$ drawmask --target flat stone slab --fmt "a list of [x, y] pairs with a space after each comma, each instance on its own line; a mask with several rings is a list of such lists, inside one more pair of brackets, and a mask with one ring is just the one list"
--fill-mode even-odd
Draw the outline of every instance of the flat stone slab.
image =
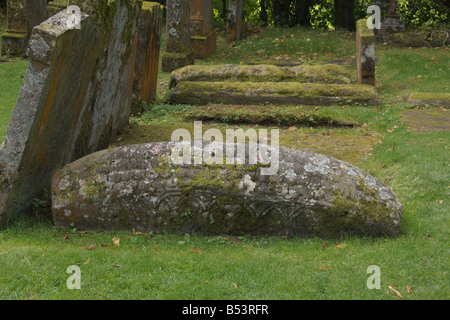
[[170, 103], [176, 104], [206, 105], [211, 103], [216, 104], [238, 104], [253, 105], [269, 103], [271, 104], [314, 105], [348, 104], [357, 103], [363, 105], [378, 105], [377, 92], [375, 88], [369, 85], [349, 84], [328, 84], [285, 82], [235, 82], [229, 81], [217, 82], [195, 81], [185, 81], [180, 83], [171, 91], [169, 99]]
[[[270, 166], [259, 163], [251, 164], [248, 150], [256, 145], [205, 143], [199, 147], [190, 143], [172, 142], [153, 143], [125, 146], [97, 152], [69, 164], [56, 172], [52, 181], [52, 208], [55, 226], [68, 227], [72, 225], [82, 230], [131, 230], [160, 233], [166, 231], [185, 234], [192, 232], [208, 235], [241, 235], [245, 234], [311, 237], [336, 237], [348, 235], [391, 236], [399, 234], [402, 215], [402, 205], [395, 194], [381, 182], [353, 165], [333, 158], [311, 152], [279, 147], [266, 147], [272, 159], [278, 159], [277, 164], [269, 160]], [[227, 159], [243, 146], [246, 153], [245, 157], [239, 157], [242, 164], [218, 164], [208, 161], [197, 165], [191, 164], [185, 158], [180, 164], [173, 163], [176, 146], [191, 147], [194, 153], [203, 152], [203, 159], [211, 159], [221, 152]], [[279, 169], [266, 174], [274, 168]]]
[[245, 81], [256, 82], [283, 82], [316, 83], [322, 83], [351, 84], [351, 74], [346, 68], [334, 64], [316, 65], [300, 65], [289, 67], [285, 67], [268, 64], [250, 65], [241, 65], [227, 64], [225, 65], [193, 65], [178, 69], [172, 72], [171, 77], [170, 87], [175, 87], [178, 83], [186, 81], [198, 81], [215, 82], [228, 81], [241, 82]]
[[440, 93], [420, 92], [413, 92], [408, 96], [407, 101], [408, 103], [420, 106], [429, 105], [448, 107], [450, 107], [450, 93]]
[[450, 112], [445, 109], [413, 109], [402, 112], [402, 116], [406, 121], [410, 130], [417, 132], [450, 132]]

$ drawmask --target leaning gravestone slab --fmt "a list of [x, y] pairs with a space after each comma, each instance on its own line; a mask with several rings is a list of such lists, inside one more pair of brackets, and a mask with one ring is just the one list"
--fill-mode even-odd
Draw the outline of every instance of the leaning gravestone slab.
[[65, 9], [34, 28], [27, 51], [30, 61], [18, 99], [7, 130], [7, 135], [0, 150], [0, 225], [3, 225], [28, 209], [33, 198], [40, 198], [45, 188], [49, 190], [51, 177], [57, 168], [88, 154], [108, 146], [111, 138], [128, 123], [132, 94], [132, 89], [136, 25], [141, 3], [134, 0], [125, 2], [117, 0], [102, 3], [103, 11], [90, 16], [80, 14], [80, 29], [73, 28], [73, 13]]
[[[127, 146], [97, 152], [70, 164], [55, 173], [52, 183], [52, 208], [55, 225], [61, 227], [68, 227], [73, 223], [77, 228], [85, 230], [136, 230], [142, 232], [159, 232], [168, 231], [181, 233], [192, 232], [209, 235], [221, 234], [284, 235], [306, 237], [337, 237], [343, 235], [393, 236], [399, 234], [402, 215], [402, 206], [395, 194], [378, 180], [351, 164], [326, 156], [309, 152], [279, 147], [278, 170], [269, 176], [262, 173], [277, 166], [271, 161], [269, 166], [261, 164], [251, 164], [249, 154], [250, 145], [213, 143], [205, 143], [196, 149], [196, 142], [184, 144], [196, 152], [203, 152], [203, 159], [224, 154], [229, 159], [229, 149], [234, 155], [240, 145], [246, 148], [245, 162], [241, 157], [241, 164], [216, 164], [210, 161], [197, 165], [191, 164], [185, 159], [179, 164], [174, 164], [172, 150], [182, 142], [161, 142]], [[275, 147], [266, 147], [274, 160]]]

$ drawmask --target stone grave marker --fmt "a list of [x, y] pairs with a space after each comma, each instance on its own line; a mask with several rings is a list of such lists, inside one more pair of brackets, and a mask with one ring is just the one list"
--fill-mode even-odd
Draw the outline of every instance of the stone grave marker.
[[375, 86], [375, 40], [374, 31], [368, 28], [366, 19], [362, 19], [357, 22], [356, 38], [357, 56], [356, 54], [357, 62], [357, 78], [358, 84], [366, 84], [370, 85]]
[[167, 16], [166, 17], [166, 51], [162, 57], [162, 71], [167, 72], [171, 72], [179, 68], [189, 65], [194, 64], [194, 51], [190, 41], [190, 3], [186, 0], [167, 0], [166, 7]]
[[7, 30], [2, 36], [2, 46], [1, 51], [2, 55], [23, 56], [25, 52], [32, 28], [47, 19], [47, 0], [7, 0]]
[[81, 14], [81, 29], [74, 29], [71, 22], [72, 14], [67, 10], [63, 10], [34, 28], [27, 51], [30, 61], [18, 99], [7, 130], [7, 135], [0, 150], [0, 225], [4, 225], [30, 208], [32, 198], [41, 198], [45, 190], [49, 190], [51, 177], [57, 168], [93, 152], [107, 147], [111, 139], [128, 124], [132, 93], [134, 59], [136, 47], [135, 42], [136, 24], [140, 9], [140, 2], [115, 0], [104, 4], [104, 11], [93, 10], [93, 16]]
[[216, 35], [213, 24], [213, 4], [212, 0], [190, 0], [190, 9], [191, 31], [191, 42], [196, 58], [203, 58], [209, 56], [214, 50], [216, 46]]

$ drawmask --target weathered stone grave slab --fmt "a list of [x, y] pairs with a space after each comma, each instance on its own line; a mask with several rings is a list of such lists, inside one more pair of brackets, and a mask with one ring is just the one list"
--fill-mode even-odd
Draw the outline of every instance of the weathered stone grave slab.
[[178, 104], [206, 105], [211, 103], [228, 104], [238, 104], [252, 105], [270, 103], [270, 104], [317, 105], [326, 105], [344, 103], [348, 104], [355, 103], [371, 105], [379, 104], [377, 97], [377, 93], [374, 87], [367, 85], [345, 84], [325, 84], [309, 83], [287, 82], [234, 82], [230, 81], [224, 82], [185, 81], [180, 83], [171, 91], [169, 99], [170, 103]]
[[152, 2], [144, 1], [138, 22], [137, 43], [134, 71], [133, 96], [133, 102], [131, 112], [133, 114], [138, 114], [143, 111], [142, 100], [149, 105], [156, 94], [160, 52], [160, 48], [162, 12], [160, 4], [156, 2]]
[[407, 99], [407, 103], [408, 103], [420, 106], [429, 105], [446, 107], [450, 107], [450, 93], [443, 93], [421, 92], [414, 92], [409, 95]]
[[179, 83], [185, 81], [204, 81], [208, 82], [227, 81], [237, 81], [242, 82], [246, 81], [255, 82], [268, 82], [293, 81], [301, 83], [326, 83], [351, 84], [351, 73], [344, 67], [332, 64], [310, 66], [308, 65], [303, 65], [291, 67], [281, 67], [273, 65], [194, 65], [183, 67], [172, 72], [171, 77], [170, 87], [174, 87]]
[[364, 19], [362, 19], [357, 22], [356, 38], [357, 48], [357, 78], [359, 84], [366, 84], [370, 85], [375, 86], [375, 40], [374, 31], [369, 29], [367, 26], [367, 21]]
[[190, 11], [191, 33], [191, 42], [196, 58], [203, 58], [208, 56], [215, 50], [216, 44], [216, 35], [213, 24], [213, 0], [190, 0]]
[[402, 112], [402, 117], [406, 122], [409, 130], [421, 133], [426, 132], [450, 132], [450, 113], [447, 109], [441, 108], [443, 109], [432, 108], [434, 109], [413, 109]]
[[227, 27], [227, 41], [237, 41], [241, 39], [245, 38], [245, 29], [244, 12], [243, 7], [244, 9], [244, 0], [229, 0], [229, 5]]
[[171, 72], [179, 68], [189, 65], [194, 64], [194, 51], [191, 44], [190, 35], [190, 3], [186, 0], [167, 0], [166, 7], [167, 16], [166, 17], [166, 51], [162, 57], [162, 71], [167, 72]]
[[32, 28], [47, 19], [47, 0], [7, 0], [7, 30], [2, 36], [2, 46], [1, 51], [2, 55], [9, 55], [16, 56], [25, 55], [27, 45], [31, 32]]
[[[279, 169], [270, 175], [264, 175], [262, 169], [268, 169], [266, 165], [249, 163], [249, 149], [255, 145], [205, 143], [195, 150], [195, 144], [188, 143], [181, 146], [191, 146], [195, 153], [201, 151], [204, 159], [217, 152], [228, 158], [230, 149], [234, 153], [243, 145], [246, 155], [242, 164], [204, 164], [195, 166], [186, 162], [175, 164], [172, 160], [175, 141], [126, 146], [102, 151], [90, 155], [68, 165], [55, 173], [52, 184], [53, 215], [56, 226], [68, 227], [74, 224], [76, 228], [86, 230], [132, 230], [159, 233], [165, 231], [183, 233], [244, 235], [242, 234], [312, 237], [338, 237], [344, 235], [392, 236], [399, 234], [402, 215], [402, 206], [395, 194], [378, 180], [352, 165], [321, 154], [279, 147]], [[276, 149], [271, 146], [269, 153], [272, 157]]]
[[131, 102], [133, 77], [132, 68], [134, 64], [136, 23], [140, 8], [140, 3], [134, 0], [125, 2], [119, 0], [102, 3], [104, 11], [89, 16], [81, 14], [81, 29], [70, 29], [74, 27], [70, 20], [72, 14], [65, 9], [33, 29], [27, 52], [30, 62], [22, 87], [7, 130], [7, 135], [0, 150], [0, 225], [3, 225], [28, 209], [33, 198], [38, 198], [45, 188], [49, 189], [52, 175], [57, 168], [88, 154], [106, 147], [117, 132], [127, 125]]

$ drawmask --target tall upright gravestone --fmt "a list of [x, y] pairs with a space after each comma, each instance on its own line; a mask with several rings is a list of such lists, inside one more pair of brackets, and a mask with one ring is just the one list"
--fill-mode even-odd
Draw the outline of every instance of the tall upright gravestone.
[[144, 1], [138, 21], [137, 29], [136, 56], [134, 70], [133, 95], [133, 101], [131, 111], [132, 114], [138, 114], [143, 111], [142, 101], [149, 105], [156, 94], [160, 52], [160, 42], [162, 14], [161, 4], [154, 2]]
[[167, 0], [166, 7], [166, 51], [162, 57], [162, 71], [169, 72], [185, 66], [194, 64], [194, 51], [190, 41], [190, 5], [189, 0]]
[[141, 2], [136, 0], [110, 0], [106, 2], [101, 1], [102, 8], [93, 6], [88, 15], [79, 13], [79, 28], [73, 28], [73, 14], [68, 10], [63, 10], [33, 29], [27, 51], [30, 61], [17, 102], [12, 114], [6, 137], [0, 150], [0, 226], [4, 225], [28, 209], [33, 198], [40, 198], [45, 190], [49, 191], [51, 178], [56, 169], [88, 154], [107, 147], [116, 133], [127, 125], [132, 100], [133, 70], [136, 47], [135, 39], [137, 19], [141, 8]]
[[362, 19], [357, 22], [356, 28], [357, 66], [357, 78], [358, 84], [366, 84], [370, 85], [375, 86], [375, 38], [374, 31], [368, 28], [366, 19]]
[[7, 30], [2, 36], [2, 46], [1, 51], [2, 55], [9, 55], [16, 56], [25, 55], [27, 44], [30, 37], [32, 28], [47, 19], [47, 0], [7, 0]]
[[227, 23], [227, 41], [237, 41], [245, 37], [245, 27], [243, 6], [244, 2], [243, 0], [229, 0], [228, 20]]
[[214, 51], [216, 44], [216, 35], [213, 24], [213, 4], [212, 0], [190, 0], [190, 10], [191, 32], [191, 42], [196, 58], [203, 58], [209, 56]]

